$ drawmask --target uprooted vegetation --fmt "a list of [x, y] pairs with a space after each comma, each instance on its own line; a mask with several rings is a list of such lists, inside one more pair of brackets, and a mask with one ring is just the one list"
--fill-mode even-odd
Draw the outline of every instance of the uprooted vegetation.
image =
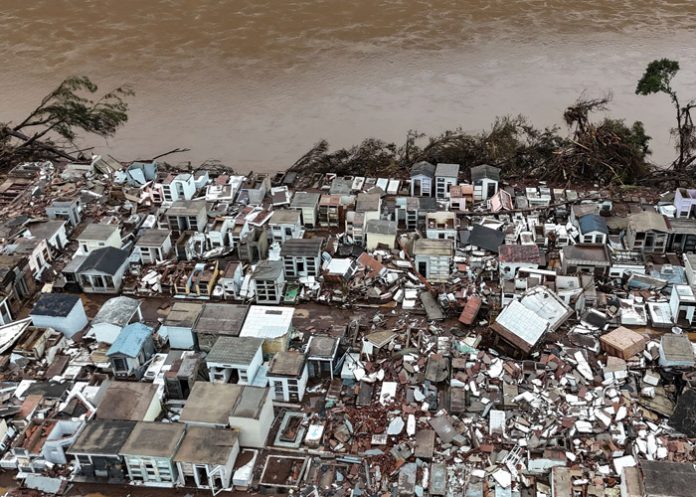
[[565, 111], [564, 118], [570, 130], [569, 136], [561, 136], [559, 127], [539, 129], [530, 124], [524, 116], [507, 116], [497, 118], [489, 130], [473, 133], [458, 129], [427, 139], [420, 133], [409, 131], [404, 144], [400, 146], [372, 138], [350, 148], [331, 151], [325, 139], [318, 143], [292, 166], [291, 170], [306, 173], [329, 173], [374, 176], [407, 174], [411, 165], [420, 161], [435, 163], [454, 163], [470, 165], [488, 164], [500, 167], [506, 178], [562, 181], [567, 183], [590, 182], [630, 184], [639, 182], [650, 176], [656, 167], [648, 162], [650, 137], [646, 136], [642, 123], [636, 122], [629, 126], [622, 120], [605, 118], [594, 123], [589, 116], [592, 112], [606, 110], [609, 97], [593, 100], [581, 99]]

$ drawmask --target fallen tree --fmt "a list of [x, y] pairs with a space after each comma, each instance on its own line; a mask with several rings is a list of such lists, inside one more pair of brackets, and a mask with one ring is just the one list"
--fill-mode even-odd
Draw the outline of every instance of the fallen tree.
[[454, 163], [470, 165], [490, 164], [501, 168], [504, 176], [509, 178], [563, 181], [569, 183], [583, 183], [592, 182], [630, 184], [638, 182], [652, 171], [653, 166], [646, 160], [650, 153], [648, 145], [649, 139], [640, 121], [629, 126], [620, 120], [606, 118], [598, 122], [591, 121], [590, 115], [594, 112], [606, 110], [610, 97], [598, 99], [581, 99], [564, 111], [564, 119], [570, 130], [570, 136], [560, 136], [558, 127], [539, 129], [530, 124], [524, 116], [507, 116], [497, 118], [489, 130], [471, 134], [459, 128], [428, 139], [424, 146], [418, 143], [426, 138], [416, 131], [409, 131], [404, 144], [399, 146], [376, 139], [367, 139], [355, 147], [330, 151], [328, 143], [323, 139], [291, 166], [290, 170], [305, 173], [324, 173], [331, 172], [344, 175], [379, 176], [385, 175], [407, 177], [411, 165], [420, 161], [435, 163]]
[[81, 152], [74, 142], [79, 133], [83, 133], [106, 137], [113, 136], [117, 129], [127, 121], [128, 104], [125, 99], [135, 93], [127, 87], [120, 87], [94, 100], [89, 96], [97, 93], [98, 87], [86, 76], [74, 76], [66, 79], [56, 88], [43, 98], [39, 105], [29, 113], [25, 119], [18, 123], [0, 123], [0, 170], [5, 170], [21, 162], [44, 160], [79, 160]]

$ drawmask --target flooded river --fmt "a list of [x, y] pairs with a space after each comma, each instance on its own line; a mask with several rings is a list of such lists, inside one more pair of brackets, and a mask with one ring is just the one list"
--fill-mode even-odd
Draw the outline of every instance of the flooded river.
[[643, 120], [654, 139], [655, 161], [669, 161], [672, 153], [668, 132], [674, 116], [666, 97], [635, 97], [634, 86], [648, 61], [662, 56], [677, 59], [683, 66], [675, 86], [685, 95], [696, 97], [696, 2], [639, 0], [499, 0], [352, 0], [1, 0], [0, 5], [0, 47], [3, 63], [0, 72], [0, 121], [21, 119], [47, 91], [69, 74], [87, 74], [105, 90], [126, 83], [135, 89], [129, 123], [112, 139], [87, 143], [122, 160], [150, 157], [175, 147], [190, 147], [192, 152], [175, 157], [199, 162], [214, 157], [240, 170], [274, 171], [287, 167], [321, 137], [334, 147], [347, 146], [370, 136], [401, 142], [410, 128], [432, 135], [459, 126], [471, 131], [487, 127], [496, 115], [523, 113], [539, 126], [559, 123], [563, 108], [584, 92], [591, 97], [613, 92], [612, 115], [632, 120]]

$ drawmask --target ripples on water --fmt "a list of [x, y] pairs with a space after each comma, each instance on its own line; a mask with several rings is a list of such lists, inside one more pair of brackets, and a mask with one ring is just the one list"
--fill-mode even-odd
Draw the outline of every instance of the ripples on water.
[[129, 125], [107, 144], [97, 143], [100, 149], [108, 147], [123, 159], [155, 153], [179, 145], [192, 147], [191, 160], [215, 156], [244, 168], [275, 169], [284, 167], [322, 136], [336, 145], [347, 145], [369, 135], [399, 140], [410, 127], [431, 133], [458, 126], [473, 129], [487, 126], [496, 114], [524, 112], [542, 125], [557, 121], [562, 109], [583, 91], [615, 91], [614, 114], [644, 119], [655, 137], [658, 155], [668, 157], [666, 133], [672, 115], [665, 101], [633, 97], [632, 90], [646, 62], [658, 56], [681, 58], [686, 81], [694, 81], [693, 31], [696, 26], [696, 2], [612, 1], [506, 1], [320, 0], [305, 1], [93, 0], [3, 0], [0, 12], [0, 49], [7, 54], [0, 80], [1, 99], [0, 119], [19, 118], [33, 102], [68, 73], [86, 73], [107, 88], [127, 81], [137, 89]]

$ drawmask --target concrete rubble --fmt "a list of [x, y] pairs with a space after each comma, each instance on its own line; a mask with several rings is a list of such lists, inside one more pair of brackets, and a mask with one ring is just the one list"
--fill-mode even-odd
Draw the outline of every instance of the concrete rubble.
[[[678, 474], [694, 480], [685, 465], [696, 460], [694, 320], [696, 308], [696, 221], [693, 214], [673, 219], [657, 212], [684, 196], [643, 190], [564, 189], [547, 185], [505, 184], [494, 167], [471, 169], [453, 164], [416, 164], [409, 177], [387, 179], [285, 174], [240, 176], [215, 163], [198, 168], [152, 163], [123, 164], [96, 156], [90, 164], [25, 164], [2, 179], [1, 199], [0, 378], [0, 467], [14, 471], [27, 489], [64, 490], [67, 485], [112, 481], [149, 486], [290, 493], [305, 496], [632, 497], [646, 495], [645, 475]], [[128, 435], [136, 429], [144, 435], [166, 429], [171, 445], [151, 454]], [[201, 440], [225, 440], [223, 462]], [[457, 202], [438, 184], [456, 185]], [[685, 496], [678, 487], [663, 495]], [[154, 456], [158, 472], [146, 470]]]

